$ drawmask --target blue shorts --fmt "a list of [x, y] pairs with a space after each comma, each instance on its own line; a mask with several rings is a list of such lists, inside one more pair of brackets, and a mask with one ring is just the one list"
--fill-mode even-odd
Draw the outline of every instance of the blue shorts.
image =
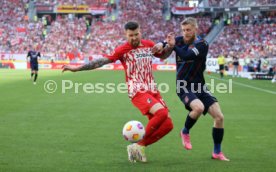
[[192, 111], [190, 104], [193, 100], [198, 99], [203, 103], [204, 107], [204, 109], [203, 114], [205, 115], [208, 111], [209, 107], [215, 103], [216, 102], [218, 102], [216, 98], [213, 96], [212, 95], [208, 90], [206, 91], [197, 92], [193, 92], [189, 89], [186, 90], [189, 92], [183, 92], [178, 94], [178, 96], [185, 106], [186, 109], [190, 111]]
[[38, 71], [38, 64], [32, 64], [31, 62], [30, 66], [32, 71]]

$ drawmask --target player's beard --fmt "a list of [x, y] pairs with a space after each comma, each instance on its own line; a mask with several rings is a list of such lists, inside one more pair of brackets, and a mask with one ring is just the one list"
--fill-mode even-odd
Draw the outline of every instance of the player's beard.
[[190, 44], [194, 42], [196, 36], [194, 35], [188, 39], [184, 39], [184, 41], [186, 44]]
[[138, 47], [140, 44], [140, 40], [134, 40], [136, 41], [132, 41], [131, 44], [133, 47]]

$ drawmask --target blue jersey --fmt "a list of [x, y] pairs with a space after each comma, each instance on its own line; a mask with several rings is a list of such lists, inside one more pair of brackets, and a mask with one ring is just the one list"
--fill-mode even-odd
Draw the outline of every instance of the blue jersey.
[[38, 57], [42, 57], [40, 56], [40, 52], [33, 51], [29, 51], [27, 57], [30, 57], [30, 63], [33, 64], [38, 64]]
[[187, 86], [189, 86], [193, 83], [198, 84], [199, 82], [203, 86], [205, 83], [204, 75], [203, 73], [206, 67], [206, 58], [208, 51], [208, 43], [203, 39], [199, 37], [197, 37], [195, 41], [193, 43], [189, 44], [185, 44], [182, 36], [174, 38], [176, 39], [176, 43], [174, 49], [174, 50], [176, 54], [177, 74], [177, 80], [187, 82]]

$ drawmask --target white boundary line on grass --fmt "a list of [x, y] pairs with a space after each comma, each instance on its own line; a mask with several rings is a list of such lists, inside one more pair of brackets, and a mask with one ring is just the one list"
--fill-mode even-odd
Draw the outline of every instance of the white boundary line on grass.
[[[249, 85], [234, 81], [232, 81], [232, 83], [237, 85], [246, 87], [254, 89], [260, 91], [273, 94], [276, 95], [276, 92], [274, 91], [268, 90], [261, 88]], [[207, 77], [216, 79], [221, 81], [229, 83], [228, 82], [230, 81], [216, 77], [210, 76], [207, 75]]]

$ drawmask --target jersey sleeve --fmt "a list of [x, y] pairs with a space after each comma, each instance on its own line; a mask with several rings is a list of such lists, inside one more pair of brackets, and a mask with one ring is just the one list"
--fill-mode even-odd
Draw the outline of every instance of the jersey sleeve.
[[[149, 40], [148, 39], [147, 43], [150, 48], [154, 47], [155, 43], [153, 41]], [[164, 52], [160, 53], [156, 53], [152, 55], [156, 57], [161, 57], [164, 53]]]
[[202, 41], [197, 43], [196, 43], [194, 48], [186, 50], [184, 50], [178, 47], [175, 47], [174, 49], [176, 53], [176, 55], [180, 57], [181, 59], [186, 60], [193, 60], [193, 59], [206, 56], [208, 52], [208, 45], [206, 41]]
[[117, 61], [115, 60], [120, 60], [123, 56], [123, 55], [122, 51], [120, 47], [119, 47], [115, 49], [112, 54], [108, 55], [106, 54], [102, 55], [106, 58], [107, 58], [113, 62]]

